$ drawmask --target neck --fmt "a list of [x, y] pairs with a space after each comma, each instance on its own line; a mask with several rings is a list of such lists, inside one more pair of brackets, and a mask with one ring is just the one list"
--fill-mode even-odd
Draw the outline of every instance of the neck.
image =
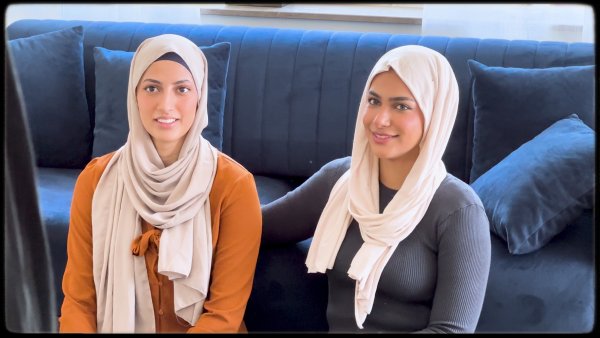
[[394, 190], [400, 190], [415, 162], [419, 154], [419, 148], [415, 146], [415, 150], [413, 150], [401, 157], [396, 159], [379, 159], [379, 179], [382, 184], [387, 187]]
[[173, 143], [164, 144], [160, 144], [154, 143], [154, 144], [159, 156], [161, 159], [165, 167], [167, 167], [174, 163], [177, 160], [182, 147], [182, 142], [175, 142]]

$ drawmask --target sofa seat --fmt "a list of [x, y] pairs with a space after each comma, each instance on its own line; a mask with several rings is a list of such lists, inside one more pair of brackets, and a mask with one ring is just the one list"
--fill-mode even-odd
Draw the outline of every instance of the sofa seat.
[[[594, 264], [593, 246], [592, 211], [588, 210], [543, 249], [524, 255], [511, 255], [506, 249], [506, 244], [492, 233], [492, 263], [484, 304], [476, 333], [521, 332], [586, 332], [592, 330], [594, 322], [595, 284], [594, 270], [589, 268]], [[260, 253], [256, 273], [262, 277], [256, 280], [248, 305], [246, 316], [248, 330], [259, 332], [286, 331], [310, 332], [327, 331], [326, 313], [328, 288], [326, 274], [308, 274], [304, 263], [311, 239], [296, 244], [292, 250], [276, 246], [263, 246]], [[268, 321], [258, 320], [265, 315], [276, 316]], [[561, 276], [549, 283], [545, 280], [549, 276]], [[285, 310], [289, 304], [295, 304], [293, 311]], [[514, 304], [519, 304], [520, 312], [514, 312]], [[300, 275], [307, 276], [302, 282], [296, 278]], [[554, 293], [557, 297], [546, 297]], [[562, 318], [557, 322], [552, 318]]]
[[70, 213], [70, 207], [74, 188], [78, 175], [83, 170], [77, 169], [70, 169], [38, 167], [36, 174], [38, 193], [38, 200], [40, 208], [41, 219], [46, 228], [46, 232], [50, 246], [50, 253], [52, 260], [52, 266], [54, 273], [54, 286], [57, 293], [57, 313], [60, 314], [60, 307], [62, 304], [62, 276], [65, 268], [67, 257], [66, 246]]
[[282, 179], [258, 175], [254, 175], [255, 182], [256, 184], [260, 202], [261, 206], [269, 203], [283, 196], [288, 192], [294, 189], [295, 185], [293, 181]]
[[[249, 299], [245, 315], [245, 322], [249, 332], [328, 332], [326, 314], [328, 295], [327, 275], [315, 273], [308, 274], [305, 264], [305, 260], [312, 238], [303, 241], [292, 245], [263, 245], [260, 250], [255, 275], [261, 277], [255, 279], [251, 295]], [[266, 315], [269, 319], [265, 320]]]
[[[67, 257], [66, 246], [71, 203], [76, 180], [82, 170], [78, 169], [47, 168], [37, 167], [37, 174], [38, 198], [42, 220], [46, 227], [50, 246], [53, 265], [55, 287], [57, 294], [57, 312], [59, 315], [63, 297], [62, 290], [62, 276], [66, 265]], [[256, 175], [255, 180], [261, 205], [267, 204], [284, 195], [295, 187], [293, 181]]]
[[[586, 210], [576, 221], [555, 237], [541, 250], [522, 255], [511, 255], [506, 248], [506, 243], [492, 233], [492, 261], [484, 304], [476, 332], [577, 332], [581, 333], [591, 331], [594, 326], [595, 282], [594, 263], [594, 242], [592, 210]], [[514, 311], [516, 303], [520, 311]], [[547, 278], [552, 278], [552, 283], [548, 282]]]

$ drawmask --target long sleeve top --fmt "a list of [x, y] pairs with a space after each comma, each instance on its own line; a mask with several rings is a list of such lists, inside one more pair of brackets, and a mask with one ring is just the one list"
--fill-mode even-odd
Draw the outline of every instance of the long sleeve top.
[[[491, 254], [489, 223], [479, 198], [467, 184], [448, 174], [436, 192], [423, 218], [410, 235], [399, 244], [383, 271], [378, 286], [372, 311], [367, 317], [362, 331], [356, 326], [354, 311], [355, 281], [349, 277], [347, 272], [353, 258], [363, 242], [357, 222], [352, 220], [335, 260], [333, 268], [327, 271], [329, 290], [327, 317], [330, 332], [474, 332], [480, 315], [487, 284]], [[311, 237], [333, 186], [350, 165], [350, 157], [331, 161], [300, 186], [283, 197], [263, 207], [263, 243], [297, 242]], [[386, 207], [396, 192], [380, 184], [379, 188], [380, 212]]]
[[[137, 250], [139, 255], [144, 255], [150, 287], [157, 332], [245, 332], [243, 317], [252, 286], [261, 237], [261, 220], [260, 205], [253, 176], [243, 167], [225, 154], [219, 153], [215, 178], [209, 195], [211, 218], [213, 256], [209, 291], [202, 314], [193, 327], [175, 315], [174, 306], [173, 282], [157, 272], [158, 252], [161, 230], [142, 220], [142, 236], [132, 241], [132, 250]], [[72, 202], [67, 245], [68, 258], [63, 278], [64, 299], [61, 310], [60, 332], [96, 332], [96, 298], [92, 262], [92, 228], [91, 219], [93, 194], [103, 172], [114, 152], [92, 160], [81, 173], [76, 183]]]

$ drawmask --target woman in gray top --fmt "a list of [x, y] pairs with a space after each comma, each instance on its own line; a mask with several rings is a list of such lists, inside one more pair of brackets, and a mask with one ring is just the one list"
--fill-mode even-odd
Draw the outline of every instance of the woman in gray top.
[[480, 315], [488, 278], [491, 252], [488, 220], [479, 198], [469, 186], [447, 172], [442, 159], [456, 116], [458, 104], [458, 86], [451, 66], [441, 54], [425, 47], [410, 45], [396, 48], [383, 55], [371, 71], [360, 103], [353, 144], [352, 156], [330, 162], [295, 190], [263, 208], [263, 242], [299, 241], [313, 236], [306, 262], [309, 272], [327, 273], [329, 288], [327, 318], [331, 332], [474, 332]]

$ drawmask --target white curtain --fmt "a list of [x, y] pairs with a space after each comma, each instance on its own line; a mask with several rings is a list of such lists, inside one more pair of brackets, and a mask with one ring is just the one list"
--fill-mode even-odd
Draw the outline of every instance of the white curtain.
[[493, 38], [550, 41], [579, 42], [587, 42], [594, 43], [594, 9], [589, 5], [547, 4], [423, 4], [422, 35], [437, 35], [455, 37]]

